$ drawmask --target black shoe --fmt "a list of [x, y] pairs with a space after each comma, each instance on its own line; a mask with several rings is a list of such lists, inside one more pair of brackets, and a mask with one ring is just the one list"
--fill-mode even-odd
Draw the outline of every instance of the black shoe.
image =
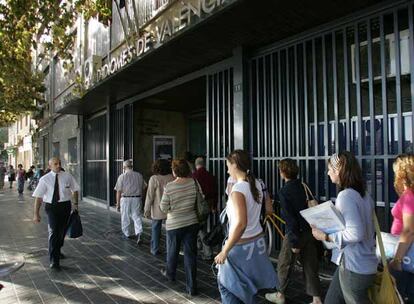
[[60, 259], [64, 259], [67, 257], [62, 253], [60, 253]]
[[191, 291], [187, 291], [187, 295], [191, 297], [198, 295], [198, 294], [197, 290], [193, 290]]
[[51, 263], [49, 266], [50, 269], [58, 271], [62, 269], [61, 268], [59, 264], [55, 263]]
[[173, 278], [169, 277], [165, 268], [161, 268], [160, 271], [163, 276], [169, 281], [174, 282], [175, 280], [175, 278]]

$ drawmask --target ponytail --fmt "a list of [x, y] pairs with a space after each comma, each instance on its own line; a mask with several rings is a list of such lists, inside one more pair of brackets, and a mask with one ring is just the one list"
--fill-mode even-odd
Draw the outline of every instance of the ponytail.
[[246, 178], [250, 186], [250, 190], [255, 201], [260, 204], [261, 203], [260, 199], [260, 195], [259, 191], [256, 186], [256, 179], [254, 175], [249, 171], [251, 170], [247, 170]]
[[250, 168], [251, 167], [250, 158], [248, 152], [244, 150], [235, 150], [229, 154], [226, 158], [231, 164], [236, 164], [237, 168], [242, 171], [246, 173], [246, 179], [250, 186], [250, 191], [255, 201], [260, 204], [261, 203], [260, 198], [260, 193], [256, 186], [256, 180], [255, 176], [251, 173]]

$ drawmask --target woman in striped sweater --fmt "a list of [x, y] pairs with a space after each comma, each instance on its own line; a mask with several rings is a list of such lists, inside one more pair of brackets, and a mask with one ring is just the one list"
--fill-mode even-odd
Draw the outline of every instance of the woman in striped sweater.
[[177, 262], [181, 244], [183, 242], [184, 252], [184, 264], [186, 280], [186, 287], [187, 293], [191, 296], [195, 295], [197, 291], [196, 272], [197, 274], [197, 235], [199, 228], [198, 220], [195, 210], [196, 197], [197, 191], [201, 191], [199, 185], [194, 179], [190, 177], [191, 171], [187, 162], [183, 159], [172, 161], [172, 170], [175, 180], [166, 185], [161, 201], [160, 207], [163, 212], [167, 214], [166, 224], [167, 238], [167, 268], [161, 270], [162, 274], [172, 281], [175, 281], [176, 275]]

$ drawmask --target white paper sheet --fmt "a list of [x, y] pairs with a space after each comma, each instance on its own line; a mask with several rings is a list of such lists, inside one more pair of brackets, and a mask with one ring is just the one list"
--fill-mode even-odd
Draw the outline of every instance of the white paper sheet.
[[309, 224], [314, 226], [319, 229], [328, 234], [340, 231], [345, 229], [345, 225], [344, 220], [341, 214], [335, 207], [331, 201], [327, 201], [327, 202], [320, 204], [317, 206], [300, 211], [300, 213]]

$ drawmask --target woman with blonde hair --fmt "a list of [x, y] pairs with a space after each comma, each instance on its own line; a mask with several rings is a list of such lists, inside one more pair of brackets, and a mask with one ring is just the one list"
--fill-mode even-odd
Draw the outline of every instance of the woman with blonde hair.
[[408, 250], [414, 241], [414, 155], [410, 154], [404, 154], [397, 157], [393, 165], [393, 169], [395, 174], [394, 185], [396, 191], [399, 197], [391, 212], [394, 218], [391, 229], [392, 235], [399, 235], [399, 239], [393, 260], [389, 263], [397, 282], [398, 289], [402, 296], [410, 303], [414, 303], [414, 274], [403, 270], [402, 264]]

